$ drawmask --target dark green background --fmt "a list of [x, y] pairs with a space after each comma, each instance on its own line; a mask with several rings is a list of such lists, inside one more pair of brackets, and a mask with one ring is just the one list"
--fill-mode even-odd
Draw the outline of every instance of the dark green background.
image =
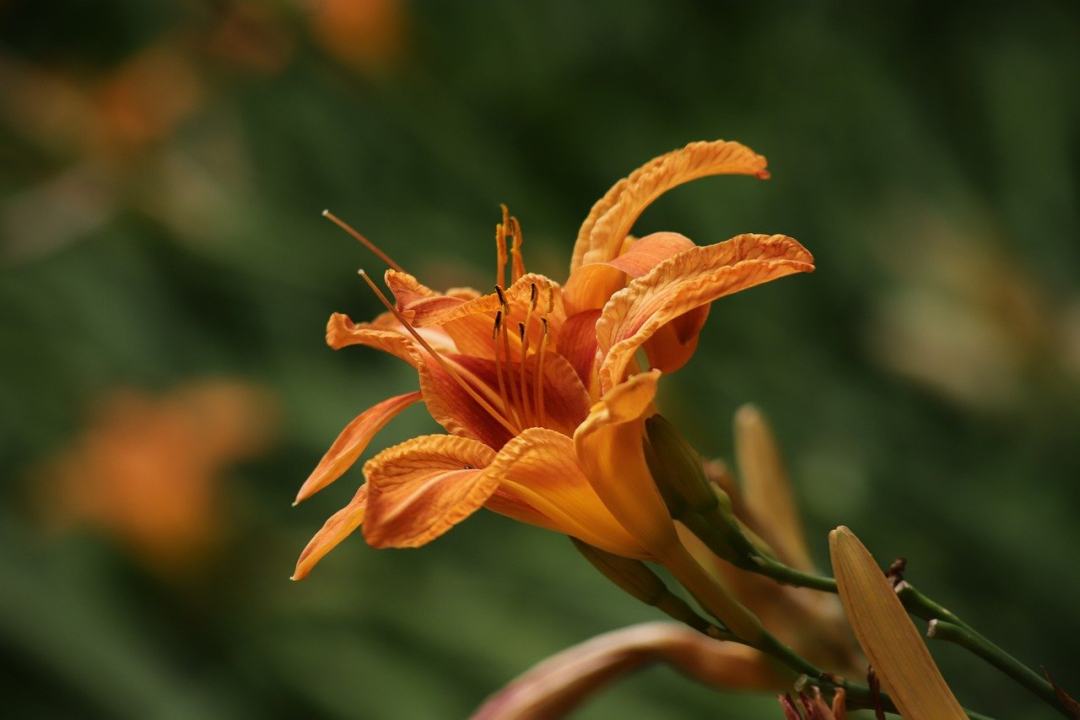
[[[756, 401], [774, 421], [804, 505], [815, 556], [824, 564], [827, 529], [846, 523], [884, 560], [905, 554], [910, 578], [1025, 660], [1051, 669], [1076, 692], [1080, 588], [1075, 556], [1080, 544], [1080, 217], [1080, 18], [1075, 4], [623, 2], [407, 3], [404, 53], [375, 72], [355, 72], [314, 43], [301, 5], [269, 2], [264, 8], [293, 45], [287, 64], [275, 73], [245, 73], [197, 56], [207, 89], [200, 106], [159, 143], [117, 168], [115, 204], [105, 222], [57, 247], [26, 247], [34, 229], [5, 222], [0, 290], [0, 701], [7, 717], [248, 718], [461, 718], [492, 691], [537, 660], [593, 634], [654, 616], [594, 575], [563, 538], [482, 513], [422, 551], [373, 551], [351, 538], [300, 585], [287, 580], [298, 550], [359, 483], [358, 470], [300, 509], [289, 508], [295, 490], [341, 426], [373, 401], [416, 386], [407, 368], [364, 348], [332, 353], [322, 342], [331, 310], [367, 318], [379, 309], [354, 273], [377, 262], [317, 214], [330, 206], [433, 286], [490, 283], [493, 230], [501, 201], [523, 220], [529, 267], [563, 279], [577, 225], [611, 183], [654, 155], [697, 139], [738, 138], [769, 157], [773, 180], [708, 179], [672, 192], [645, 214], [637, 230], [680, 230], [702, 245], [748, 231], [792, 234], [814, 252], [819, 270], [718, 302], [692, 365], [664, 382], [663, 408], [708, 455], [731, 457], [731, 414], [741, 402]], [[96, 397], [121, 384], [161, 392], [196, 377], [240, 376], [269, 388], [283, 410], [277, 443], [259, 459], [230, 469], [225, 486], [230, 536], [208, 568], [178, 584], [146, 573], [107, 536], [89, 529], [51, 537], [36, 522], [27, 471], [72, 440]], [[49, 69], [89, 81], [172, 32], [206, 32], [231, 2], [0, 2], [3, 62]], [[780, 717], [773, 699], [713, 694], [661, 669], [620, 684], [581, 713], [581, 718]], [[953, 647], [934, 651], [964, 703], [1001, 718], [1052, 717], [1022, 691]], [[28, 135], [5, 111], [0, 128], [0, 203], [47, 181], [80, 159]], [[153, 159], [171, 152], [205, 170], [207, 202], [171, 224], [146, 208], [177, 188], [161, 181]], [[379, 437], [375, 449], [434, 427], [421, 410], [411, 410]]]

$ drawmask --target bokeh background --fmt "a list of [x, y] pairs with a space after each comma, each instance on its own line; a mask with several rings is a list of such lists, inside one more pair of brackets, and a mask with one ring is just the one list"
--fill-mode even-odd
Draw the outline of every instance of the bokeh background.
[[[287, 581], [299, 549], [360, 482], [358, 470], [298, 509], [289, 508], [296, 489], [341, 427], [371, 402], [416, 386], [406, 367], [365, 348], [332, 353], [322, 341], [330, 311], [366, 317], [379, 309], [354, 272], [378, 262], [318, 214], [330, 206], [432, 286], [488, 285], [493, 271], [492, 233], [501, 201], [523, 220], [529, 267], [562, 279], [578, 224], [607, 186], [653, 156], [696, 139], [737, 138], [770, 157], [771, 182], [715, 177], [673, 191], [644, 215], [638, 230], [678, 230], [705, 244], [745, 231], [790, 233], [815, 252], [819, 269], [717, 303], [692, 366], [665, 381], [663, 408], [707, 455], [731, 458], [733, 409], [752, 400], [772, 418], [795, 480], [818, 561], [826, 563], [826, 530], [848, 523], [883, 560], [907, 555], [910, 577], [1032, 665], [1044, 665], [1077, 690], [1080, 512], [1080, 15], [1075, 4], [571, 2], [460, 3], [387, 0], [5, 1], [0, 3], [0, 680], [6, 718], [457, 718], [540, 658], [599, 632], [654, 616], [591, 571], [563, 538], [482, 513], [422, 551], [374, 551], [352, 537], [301, 584]], [[619, 685], [580, 712], [580, 718], [780, 717], [772, 699], [711, 693], [658, 668]], [[934, 648], [947, 676], [966, 703], [1002, 718], [1051, 716], [1023, 692], [957, 649]], [[435, 427], [416, 407], [382, 433], [374, 450]]]

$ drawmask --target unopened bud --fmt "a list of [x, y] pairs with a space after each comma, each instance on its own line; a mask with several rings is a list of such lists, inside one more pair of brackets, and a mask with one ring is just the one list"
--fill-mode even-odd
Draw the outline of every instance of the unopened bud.
[[[688, 512], [704, 513], [711, 512], [719, 502], [720, 495], [709, 482], [706, 476], [702, 458], [679, 433], [673, 424], [660, 415], [654, 415], [645, 421], [646, 434], [645, 455], [651, 473], [673, 517], [677, 519]], [[722, 498], [730, 505], [725, 493]]]
[[594, 567], [625, 592], [643, 603], [657, 608], [671, 617], [713, 637], [720, 638], [727, 638], [727, 633], [699, 615], [683, 600], [671, 592], [660, 578], [642, 562], [609, 553], [571, 537], [576, 548]]
[[666, 590], [664, 582], [642, 562], [609, 553], [576, 539], [570, 538], [581, 553], [593, 566], [626, 592], [645, 604], [654, 605]]

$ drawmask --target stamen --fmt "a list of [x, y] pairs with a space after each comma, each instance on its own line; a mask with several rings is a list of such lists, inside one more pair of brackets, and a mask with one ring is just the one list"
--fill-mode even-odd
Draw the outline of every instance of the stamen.
[[511, 357], [507, 327], [510, 317], [510, 307], [506, 300], [505, 294], [502, 288], [496, 284], [496, 292], [502, 305], [502, 320], [499, 331], [506, 368], [507, 376], [507, 383], [509, 387], [510, 405], [515, 422], [521, 425], [521, 419], [518, 413], [519, 400], [517, 392], [517, 386], [513, 381], [511, 365]]
[[502, 324], [502, 310], [496, 312], [493, 330], [493, 342], [495, 365], [495, 370], [498, 384], [499, 396], [503, 404], [504, 413], [512, 407], [508, 396], [506, 392], [505, 384], [499, 350], [499, 345], [496, 341]]
[[526, 371], [526, 367], [528, 347], [528, 337], [525, 323], [518, 322], [518, 327], [521, 340], [521, 359], [519, 371], [520, 391], [522, 403], [523, 414], [527, 424], [531, 425], [530, 416], [529, 398], [527, 392]]
[[505, 271], [508, 258], [507, 254], [506, 237], [506, 227], [508, 215], [508, 209], [506, 205], [502, 203], [502, 222], [497, 224], [495, 234], [497, 253], [497, 284], [501, 284], [505, 282]]
[[521, 364], [519, 377], [520, 383], [520, 393], [522, 398], [523, 410], [527, 422], [531, 422], [531, 414], [529, 404], [529, 394], [527, 390], [526, 372], [529, 344], [529, 337], [528, 333], [531, 327], [531, 317], [536, 305], [538, 290], [536, 283], [530, 283], [530, 303], [526, 312], [525, 324], [519, 323], [519, 332], [521, 339]]
[[322, 215], [357, 240], [389, 266], [395, 270], [400, 272], [404, 272], [403, 268], [373, 243], [327, 209], [322, 212]]
[[512, 265], [512, 280], [515, 281], [525, 274], [526, 271], [521, 249], [523, 242], [523, 236], [520, 224], [516, 217], [510, 216], [510, 228], [513, 240], [511, 249]]
[[546, 317], [542, 317], [541, 320], [543, 330], [539, 349], [537, 356], [535, 384], [535, 392], [538, 421], [539, 426], [543, 427], [545, 423], [544, 394], [544, 378], [543, 374], [545, 353], [548, 340], [548, 321]]
[[423, 347], [459, 385], [465, 392], [506, 429], [514, 436], [519, 431], [469, 385], [416, 330], [392, 304], [362, 268], [357, 272], [385, 306]]

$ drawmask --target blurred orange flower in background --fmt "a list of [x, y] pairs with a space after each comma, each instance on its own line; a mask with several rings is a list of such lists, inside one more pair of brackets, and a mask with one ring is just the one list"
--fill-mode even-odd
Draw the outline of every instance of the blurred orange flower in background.
[[152, 569], [166, 574], [181, 572], [197, 564], [220, 538], [225, 527], [222, 486], [225, 468], [235, 461], [256, 456], [267, 447], [275, 422], [274, 405], [264, 390], [248, 384], [225, 379], [191, 382], [159, 397], [125, 388], [105, 396], [93, 414], [88, 426], [71, 444], [31, 475], [48, 525], [59, 530], [88, 525], [112, 535]]

